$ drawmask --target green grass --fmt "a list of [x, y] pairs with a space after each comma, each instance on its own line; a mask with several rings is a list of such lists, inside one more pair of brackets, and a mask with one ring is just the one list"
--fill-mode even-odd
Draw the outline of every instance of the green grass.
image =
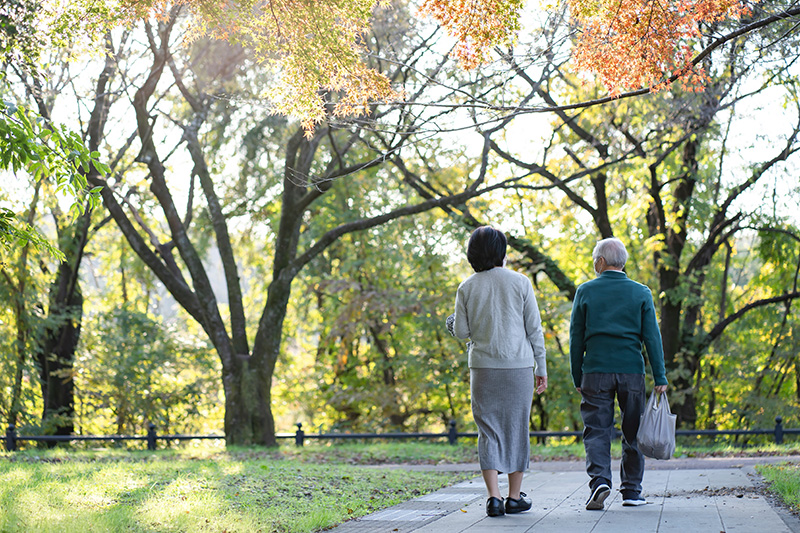
[[280, 448], [281, 456], [307, 462], [320, 462], [363, 465], [400, 464], [440, 464], [473, 463], [478, 462], [477, 449], [474, 442], [463, 441], [454, 446], [441, 442], [437, 443], [414, 441], [388, 441], [384, 442], [372, 441], [361, 443], [352, 441], [335, 443], [313, 441], [300, 448], [289, 444]]
[[360, 468], [339, 462], [324, 463], [314, 460], [283, 457], [281, 453], [254, 449], [237, 449], [230, 452], [212, 448], [180, 451], [142, 452], [109, 451], [79, 452], [29, 450], [0, 456], [0, 532], [181, 531], [311, 532], [321, 529], [441, 488], [475, 474], [417, 472]]
[[[478, 463], [476, 439], [462, 439], [454, 447], [448, 444], [414, 441], [396, 441], [380, 442], [372, 441], [365, 443], [348, 442], [342, 443], [324, 443], [314, 442], [301, 448], [291, 446], [281, 447], [281, 455], [302, 461], [320, 461], [359, 465], [404, 464], [439, 464]], [[531, 445], [531, 457], [533, 461], [566, 460], [578, 460], [584, 457], [583, 444], [554, 443], [547, 445]]]
[[767, 482], [771, 490], [777, 494], [784, 502], [788, 506], [796, 513], [800, 513], [800, 464], [796, 463], [784, 463], [780, 464], [768, 464], [756, 466], [756, 470], [762, 475]]
[[694, 444], [688, 443], [679, 439], [677, 445], [675, 457], [751, 457], [770, 456], [793, 455], [800, 455], [800, 441], [795, 441], [779, 445], [770, 443], [766, 444], [751, 445], [744, 447], [740, 444], [734, 443], [700, 444]]

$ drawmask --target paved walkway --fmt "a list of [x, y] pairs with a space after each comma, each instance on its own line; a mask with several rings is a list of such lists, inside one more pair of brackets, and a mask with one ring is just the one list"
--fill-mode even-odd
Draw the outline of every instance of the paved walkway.
[[[533, 508], [526, 513], [490, 518], [484, 512], [486, 497], [482, 479], [478, 477], [358, 519], [352, 520], [330, 530], [334, 533], [489, 533], [586, 533], [672, 532], [689, 533], [800, 533], [800, 520], [764, 496], [758, 487], [763, 483], [752, 466], [764, 462], [799, 461], [799, 457], [761, 458], [648, 460], [643, 493], [649, 504], [639, 507], [622, 507], [620, 494], [615, 488], [602, 511], [587, 511], [584, 507], [588, 492], [587, 479], [582, 462], [554, 462], [532, 463], [523, 481], [523, 489], [533, 501]], [[431, 466], [409, 467], [418, 470], [444, 469], [480, 472], [477, 465], [451, 465], [440, 467]], [[614, 484], [618, 485], [618, 463], [614, 463]]]

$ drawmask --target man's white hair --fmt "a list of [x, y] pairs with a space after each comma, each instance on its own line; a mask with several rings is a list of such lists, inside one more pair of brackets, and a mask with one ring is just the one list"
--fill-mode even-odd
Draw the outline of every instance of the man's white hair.
[[608, 238], [599, 241], [595, 247], [592, 254], [593, 261], [597, 261], [601, 257], [605, 260], [606, 264], [611, 267], [622, 269], [627, 261], [628, 255], [624, 244], [618, 238]]

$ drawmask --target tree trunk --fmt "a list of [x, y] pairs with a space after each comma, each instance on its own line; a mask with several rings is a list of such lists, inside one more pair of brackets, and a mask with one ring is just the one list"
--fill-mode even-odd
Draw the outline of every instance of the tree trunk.
[[[665, 366], [672, 375], [672, 386], [676, 393], [673, 397], [673, 410], [676, 414], [678, 426], [694, 426], [696, 419], [694, 380], [697, 358], [694, 350], [687, 350], [682, 316], [684, 295], [680, 292], [684, 280], [681, 273], [681, 261], [687, 238], [686, 226], [690, 210], [690, 201], [695, 188], [697, 176], [697, 150], [700, 142], [698, 138], [693, 138], [684, 144], [681, 159], [684, 165], [684, 173], [675, 180], [676, 184], [670, 193], [673, 201], [671, 217], [667, 217], [661, 195], [663, 185], [659, 182], [657, 172], [659, 163], [655, 163], [649, 167], [651, 179], [650, 189], [651, 203], [647, 218], [648, 228], [651, 236], [661, 236], [665, 245], [663, 249], [654, 253], [654, 262], [659, 274], [661, 317], [661, 332], [664, 351]], [[669, 224], [667, 218], [675, 218]]]
[[261, 379], [261, 373], [254, 362], [252, 357], [248, 355], [237, 355], [234, 359], [233, 368], [223, 370], [223, 385], [225, 393], [225, 424], [226, 445], [257, 445], [276, 446], [277, 442], [274, 435], [274, 420], [270, 409], [271, 403], [270, 388], [262, 386]]
[[14, 315], [16, 322], [16, 339], [15, 346], [16, 352], [15, 373], [8, 413], [6, 420], [6, 426], [17, 425], [22, 406], [22, 389], [25, 359], [25, 354], [27, 347], [27, 334], [28, 330], [27, 321], [27, 313], [22, 303], [23, 299], [20, 295], [15, 295], [14, 310]]
[[291, 293], [291, 286], [294, 276], [282, 276], [278, 275], [269, 286], [267, 301], [253, 345], [253, 351], [249, 361], [250, 375], [249, 379], [254, 391], [251, 407], [251, 417], [260, 424], [254, 432], [255, 442], [269, 446], [276, 446], [274, 417], [271, 408], [271, 389], [275, 366], [280, 355], [284, 322]]
[[82, 315], [83, 296], [76, 281], [71, 291], [68, 286], [77, 273], [73, 272], [68, 262], [64, 262], [59, 265], [57, 277], [50, 289], [50, 300], [49, 319], [55, 323], [46, 329], [41, 347], [37, 356], [43, 402], [42, 422], [44, 434], [69, 435], [74, 432], [74, 393], [73, 370], [76, 350], [80, 336]]
[[36, 358], [38, 363], [43, 403], [42, 423], [45, 434], [68, 435], [74, 433], [74, 391], [73, 372], [76, 350], [80, 336], [83, 311], [83, 299], [79, 282], [79, 271], [88, 238], [88, 232], [92, 213], [88, 210], [63, 231], [60, 241], [60, 246], [67, 260], [59, 264], [54, 282], [50, 285], [49, 298], [48, 321]]

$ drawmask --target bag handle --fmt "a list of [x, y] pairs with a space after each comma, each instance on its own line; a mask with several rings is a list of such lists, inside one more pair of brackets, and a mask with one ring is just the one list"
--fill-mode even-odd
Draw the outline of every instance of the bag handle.
[[664, 403], [666, 411], [668, 414], [672, 414], [670, 408], [669, 402], [667, 397], [666, 390], [659, 395], [658, 400], [658, 404]]

